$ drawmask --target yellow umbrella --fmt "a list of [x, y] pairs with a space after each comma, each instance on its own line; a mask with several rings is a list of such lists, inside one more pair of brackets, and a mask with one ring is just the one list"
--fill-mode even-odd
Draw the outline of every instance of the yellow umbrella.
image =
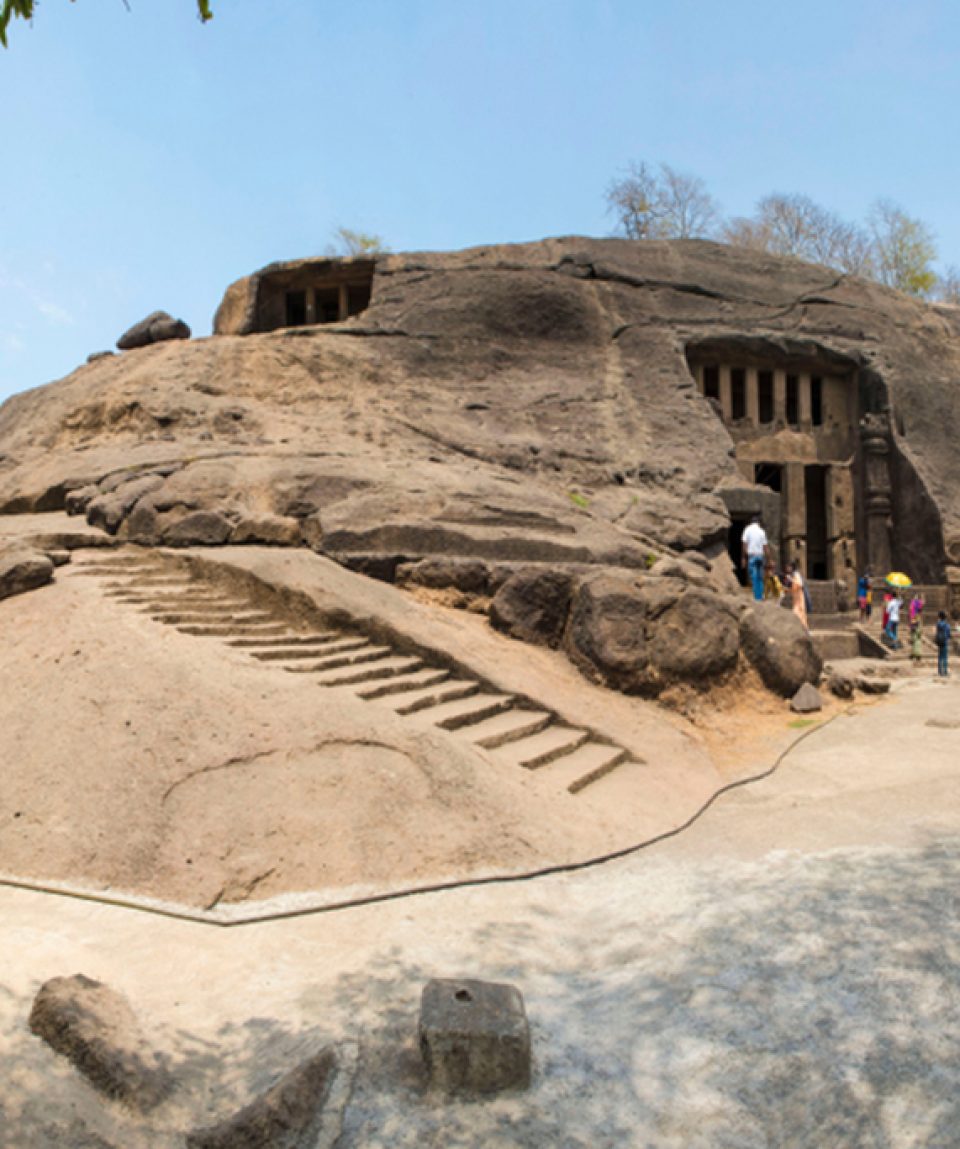
[[909, 576], [902, 572], [891, 572], [886, 576], [885, 581], [889, 586], [902, 589], [912, 587], [912, 581]]

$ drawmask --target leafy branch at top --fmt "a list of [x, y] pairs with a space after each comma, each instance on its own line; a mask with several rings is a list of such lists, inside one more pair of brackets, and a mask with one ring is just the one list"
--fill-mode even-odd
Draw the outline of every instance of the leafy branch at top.
[[[26, 20], [32, 20], [39, 0], [3, 0], [0, 9], [0, 43], [3, 47], [7, 47], [7, 30], [11, 20], [15, 18]], [[203, 23], [213, 19], [211, 0], [197, 0], [198, 16]]]

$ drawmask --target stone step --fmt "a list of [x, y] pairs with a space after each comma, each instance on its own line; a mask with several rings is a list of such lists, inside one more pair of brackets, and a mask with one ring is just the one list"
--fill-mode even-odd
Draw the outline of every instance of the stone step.
[[366, 700], [373, 700], [392, 695], [408, 694], [416, 694], [427, 688], [435, 686], [449, 679], [451, 673], [445, 669], [425, 667], [424, 669], [382, 683], [362, 686], [356, 693]]
[[235, 638], [272, 635], [277, 636], [282, 635], [288, 629], [282, 624], [273, 624], [251, 623], [249, 624], [215, 625], [177, 625], [175, 629], [184, 634], [198, 637]]
[[170, 593], [186, 593], [195, 591], [201, 584], [195, 581], [181, 578], [175, 581], [171, 580], [149, 586], [131, 583], [127, 584], [113, 582], [105, 585], [104, 592], [110, 597], [118, 598], [133, 593], [147, 594], [159, 590]]
[[449, 731], [457, 730], [482, 721], [511, 707], [513, 701], [512, 696], [488, 693], [477, 693], [465, 698], [442, 703], [434, 707], [426, 708], [419, 712], [421, 717], [427, 720], [432, 724]]
[[406, 674], [421, 668], [423, 663], [415, 656], [401, 656], [392, 654], [381, 659], [339, 669], [320, 672], [314, 678], [321, 686], [331, 686], [350, 685], [387, 679]]
[[216, 615], [209, 615], [188, 613], [178, 614], [171, 613], [167, 614], [149, 615], [152, 620], [164, 625], [177, 627], [198, 625], [202, 626], [211, 625], [237, 626], [264, 625], [275, 621], [272, 615], [261, 613], [245, 613], [224, 612]]
[[145, 610], [198, 609], [215, 608], [252, 609], [249, 600], [223, 597], [218, 595], [173, 594], [160, 597], [156, 596], [132, 595], [114, 596], [116, 600], [129, 605], [138, 606]]
[[444, 703], [476, 695], [480, 689], [479, 683], [469, 680], [454, 680], [448, 679], [432, 687], [388, 696], [385, 701], [397, 714], [410, 715]]
[[240, 638], [230, 641], [228, 645], [251, 650], [294, 646], [313, 647], [325, 647], [331, 641], [340, 637], [340, 632], [290, 632], [288, 628], [280, 636], [263, 638]]
[[629, 752], [620, 747], [588, 740], [572, 752], [551, 762], [543, 771], [546, 780], [558, 786], [562, 786], [572, 794], [576, 794], [610, 773], [630, 757]]
[[78, 576], [103, 578], [116, 576], [125, 577], [133, 577], [137, 575], [148, 575], [152, 572], [159, 573], [165, 569], [162, 564], [149, 565], [103, 564], [99, 564], [72, 565], [67, 573]]
[[546, 728], [551, 722], [551, 715], [546, 712], [512, 708], [470, 726], [466, 733], [470, 741], [486, 749], [493, 749], [536, 733]]
[[541, 732], [513, 743], [508, 743], [497, 752], [500, 760], [529, 769], [537, 769], [569, 754], [581, 747], [589, 738], [589, 734], [585, 731], [563, 726], [554, 725]]
[[306, 665], [284, 666], [289, 673], [303, 673], [310, 674], [373, 661], [388, 657], [394, 653], [390, 647], [374, 645], [367, 640], [362, 646], [336, 654], [324, 656], [322, 651], [315, 652], [316, 657]]
[[335, 654], [362, 649], [370, 645], [370, 640], [364, 637], [338, 637], [332, 637], [321, 646], [313, 645], [292, 645], [252, 651], [252, 657], [262, 661], [276, 661], [317, 659], [318, 655]]

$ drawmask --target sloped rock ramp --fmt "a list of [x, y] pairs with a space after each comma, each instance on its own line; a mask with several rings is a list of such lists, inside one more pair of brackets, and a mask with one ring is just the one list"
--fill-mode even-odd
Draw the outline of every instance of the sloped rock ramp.
[[418, 722], [449, 731], [506, 765], [529, 770], [549, 770], [552, 780], [577, 795], [624, 764], [639, 761], [630, 752], [593, 732], [568, 725], [552, 712], [505, 693], [476, 678], [431, 663], [423, 654], [399, 651], [391, 645], [341, 626], [308, 630], [278, 602], [267, 604], [242, 586], [216, 583], [178, 559], [161, 553], [114, 554], [106, 558], [88, 558], [75, 563], [73, 575], [101, 578], [105, 593], [119, 603], [190, 636], [217, 639], [283, 672], [308, 675], [322, 687], [343, 689]]

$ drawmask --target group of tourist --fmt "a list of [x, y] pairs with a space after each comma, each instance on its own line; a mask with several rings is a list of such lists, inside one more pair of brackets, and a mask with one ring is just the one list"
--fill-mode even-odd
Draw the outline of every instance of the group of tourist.
[[754, 515], [752, 520], [744, 530], [742, 537], [742, 565], [748, 572], [754, 600], [774, 599], [781, 603], [788, 595], [791, 608], [805, 629], [809, 629], [810, 597], [802, 574], [796, 561], [788, 562], [782, 573], [778, 573], [771, 557], [768, 540], [759, 515]]
[[[789, 562], [782, 574], [778, 574], [771, 557], [769, 543], [759, 515], [754, 515], [741, 536], [741, 563], [748, 576], [754, 600], [774, 599], [783, 602], [788, 595], [791, 608], [805, 628], [809, 629], [810, 596], [797, 562]], [[890, 575], [885, 583], [881, 629], [881, 640], [892, 649], [902, 648], [899, 631], [904, 602], [900, 587], [886, 584], [896, 576], [908, 587], [911, 581], [906, 577]], [[922, 656], [924, 599], [920, 590], [915, 590], [907, 608], [910, 636], [911, 658], [918, 663]], [[940, 610], [935, 627], [935, 639], [938, 655], [938, 676], [947, 677], [951, 628], [945, 611]], [[858, 580], [857, 595], [860, 622], [865, 624], [872, 617], [873, 601], [873, 577], [867, 570]]]
[[[881, 640], [892, 649], [898, 649], [903, 646], [898, 634], [904, 601], [900, 588], [888, 586], [884, 591], [881, 627]], [[907, 610], [909, 629], [911, 658], [918, 663], [922, 656], [924, 601], [922, 593], [917, 588], [911, 596]], [[952, 632], [945, 611], [939, 610], [934, 634], [938, 655], [938, 675], [944, 677], [948, 676], [949, 649]], [[873, 578], [868, 570], [859, 578], [857, 596], [860, 621], [866, 622], [872, 617], [873, 595]]]

